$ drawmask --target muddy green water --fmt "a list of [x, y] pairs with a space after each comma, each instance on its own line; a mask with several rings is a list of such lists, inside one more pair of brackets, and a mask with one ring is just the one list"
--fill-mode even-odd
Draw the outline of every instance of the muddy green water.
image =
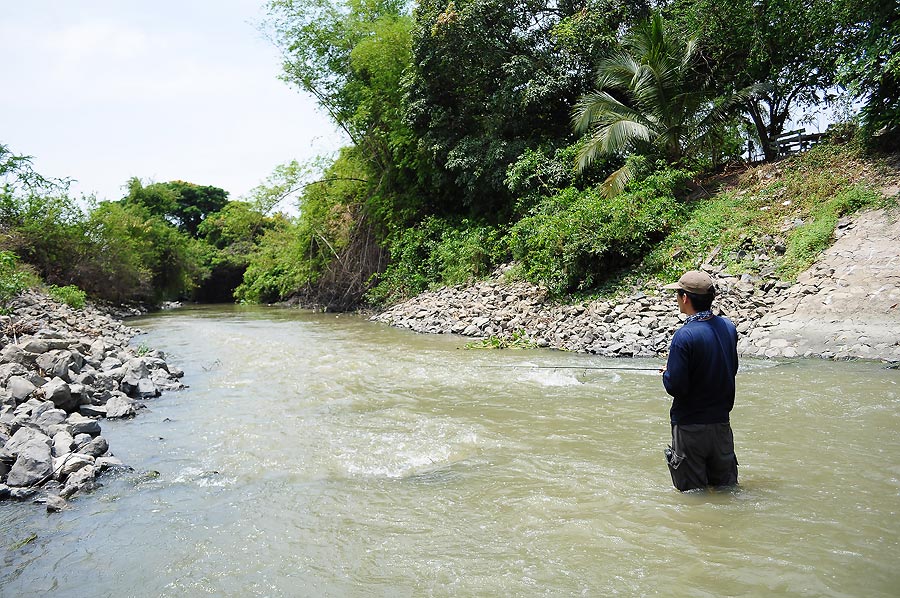
[[134, 341], [163, 349], [185, 372], [189, 389], [155, 398], [135, 420], [102, 423], [114, 452], [137, 471], [103, 478], [103, 488], [75, 500], [67, 511], [49, 516], [39, 506], [0, 504], [0, 595], [5, 596], [735, 596], [898, 596], [900, 588], [900, 373], [869, 363], [743, 362], [733, 422], [740, 467], [741, 487], [730, 492], [681, 494], [672, 490], [661, 452], [669, 436], [667, 399], [656, 372], [602, 370], [509, 368], [513, 365], [655, 367], [654, 361], [603, 361], [589, 356], [545, 351], [473, 351], [459, 337], [417, 335], [352, 317], [265, 308], [195, 307], [135, 320], [146, 333]]

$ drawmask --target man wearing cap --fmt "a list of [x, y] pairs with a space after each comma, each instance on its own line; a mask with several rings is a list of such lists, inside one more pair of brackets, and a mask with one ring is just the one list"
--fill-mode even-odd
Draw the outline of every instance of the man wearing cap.
[[688, 315], [683, 325], [673, 336], [666, 366], [663, 371], [663, 383], [666, 390], [673, 398], [670, 414], [672, 429], [672, 444], [665, 452], [674, 487], [682, 491], [713, 486], [729, 486], [737, 484], [737, 463], [729, 417], [735, 399], [735, 377], [738, 367], [736, 328], [729, 319], [713, 315], [711, 307], [716, 290], [710, 275], [699, 271], [688, 271], [678, 281], [664, 287], [676, 290], [680, 312]]

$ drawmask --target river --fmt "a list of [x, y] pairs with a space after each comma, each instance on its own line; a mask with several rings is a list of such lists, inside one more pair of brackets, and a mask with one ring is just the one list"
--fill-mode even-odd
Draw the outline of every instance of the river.
[[661, 454], [669, 435], [667, 400], [653, 360], [614, 361], [545, 350], [467, 350], [461, 337], [419, 335], [350, 316], [261, 307], [199, 305], [130, 321], [146, 332], [133, 342], [165, 350], [170, 362], [185, 369], [188, 389], [152, 399], [136, 419], [101, 424], [114, 453], [136, 470], [103, 477], [103, 488], [72, 500], [67, 511], [48, 515], [38, 506], [0, 503], [0, 596], [350, 596], [898, 596], [900, 578], [900, 372], [867, 362], [742, 362], [733, 419], [741, 485], [734, 490], [680, 494], [673, 489]]

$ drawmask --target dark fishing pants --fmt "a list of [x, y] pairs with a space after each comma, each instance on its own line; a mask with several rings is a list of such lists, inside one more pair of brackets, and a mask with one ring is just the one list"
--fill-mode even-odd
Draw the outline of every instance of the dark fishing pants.
[[738, 481], [738, 464], [734, 449], [733, 434], [729, 422], [715, 424], [693, 424], [672, 426], [672, 444], [665, 452], [668, 465], [675, 488], [682, 491], [710, 486], [727, 486], [736, 485]]

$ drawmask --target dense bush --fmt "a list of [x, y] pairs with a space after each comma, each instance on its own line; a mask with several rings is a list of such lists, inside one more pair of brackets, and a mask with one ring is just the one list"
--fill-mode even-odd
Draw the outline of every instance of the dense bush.
[[55, 299], [73, 308], [80, 309], [84, 307], [86, 300], [86, 293], [74, 285], [68, 285], [61, 287], [54, 285], [50, 285], [47, 290], [49, 295]]
[[9, 251], [0, 251], [0, 313], [6, 313], [8, 302], [22, 291], [39, 283], [39, 279], [25, 266], [21, 264], [17, 255]]
[[104, 202], [94, 207], [89, 217], [87, 238], [90, 244], [74, 270], [74, 282], [94, 296], [116, 301], [131, 300], [154, 301], [187, 297], [207, 273], [202, 266], [204, 244], [179, 231], [162, 217], [151, 214], [147, 208], [139, 205], [125, 205], [115, 202]]
[[389, 243], [390, 262], [386, 270], [379, 278], [379, 282], [368, 294], [369, 301], [389, 303], [404, 299], [435, 285], [451, 285], [468, 283], [488, 275], [493, 264], [503, 257], [500, 229], [463, 219], [456, 224], [430, 216], [414, 227], [401, 230]]
[[33, 266], [46, 281], [53, 284], [66, 284], [70, 283], [71, 269], [76, 257], [83, 254], [85, 246], [85, 216], [74, 200], [64, 194], [42, 195], [28, 192], [20, 195], [0, 193], [0, 219], [5, 233], [0, 241], [2, 248], [16, 253], [22, 261]]
[[242, 282], [235, 291], [235, 298], [242, 302], [263, 303], [273, 302], [289, 296], [310, 281], [312, 273], [309, 262], [306, 258], [308, 247], [306, 240], [300, 235], [298, 224], [285, 222], [264, 233], [257, 248], [250, 257]]
[[681, 222], [684, 211], [677, 198], [690, 180], [690, 172], [665, 168], [633, 184], [626, 192], [607, 200], [597, 187], [582, 192], [570, 187], [542, 202], [532, 213], [512, 226], [508, 238], [510, 248], [517, 265], [517, 275], [527, 280], [545, 285], [555, 294], [593, 288], [616, 269], [639, 259]]

